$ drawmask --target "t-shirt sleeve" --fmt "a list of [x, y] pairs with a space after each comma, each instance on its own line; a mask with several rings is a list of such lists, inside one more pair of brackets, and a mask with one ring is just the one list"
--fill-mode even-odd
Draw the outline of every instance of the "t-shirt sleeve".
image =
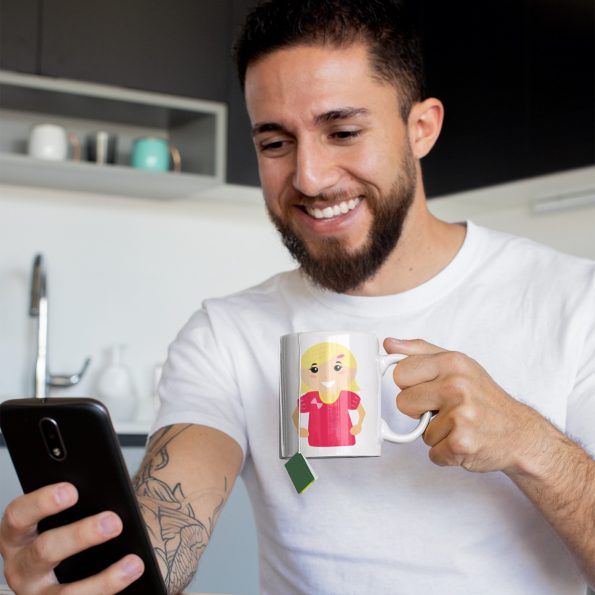
[[581, 320], [589, 320], [584, 327], [584, 335], [583, 346], [580, 354], [575, 384], [568, 400], [567, 421], [566, 429], [569, 436], [577, 440], [591, 455], [595, 457], [595, 289], [590, 293], [590, 297], [587, 301], [587, 316]]
[[159, 386], [160, 407], [155, 421], [151, 429], [151, 434], [163, 426], [180, 423], [190, 423], [204, 425], [220, 430], [234, 439], [240, 445], [245, 457], [247, 448], [247, 436], [244, 412], [232, 362], [229, 356], [218, 342], [206, 311], [200, 309], [184, 326], [170, 347]]
[[355, 393], [350, 391], [349, 394], [348, 408], [351, 409], [357, 409], [359, 405], [361, 400], [359, 396]]
[[300, 413], [309, 413], [310, 409], [310, 401], [313, 397], [312, 393], [306, 393], [300, 397], [299, 400], [300, 409]]

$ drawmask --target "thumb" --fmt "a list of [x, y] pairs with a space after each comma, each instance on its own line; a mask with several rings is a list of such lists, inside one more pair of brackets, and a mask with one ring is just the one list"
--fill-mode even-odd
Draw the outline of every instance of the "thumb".
[[387, 353], [393, 353], [407, 355], [430, 355], [443, 352], [447, 350], [420, 339], [407, 340], [388, 337], [384, 340], [383, 345]]

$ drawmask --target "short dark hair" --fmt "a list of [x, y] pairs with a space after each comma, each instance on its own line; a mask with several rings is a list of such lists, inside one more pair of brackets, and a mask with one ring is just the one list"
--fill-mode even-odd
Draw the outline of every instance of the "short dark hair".
[[247, 17], [235, 43], [233, 51], [241, 85], [244, 89], [247, 67], [252, 63], [275, 50], [300, 45], [329, 45], [339, 47], [359, 42], [368, 44], [372, 67], [380, 79], [396, 86], [401, 100], [401, 116], [406, 120], [413, 103], [425, 98], [425, 82], [421, 45], [410, 14], [402, 2], [394, 0], [269, 0], [259, 2]]

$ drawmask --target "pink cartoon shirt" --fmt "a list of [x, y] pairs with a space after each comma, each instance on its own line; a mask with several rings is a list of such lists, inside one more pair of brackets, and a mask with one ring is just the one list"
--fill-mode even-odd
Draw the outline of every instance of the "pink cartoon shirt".
[[355, 445], [355, 436], [351, 434], [352, 423], [348, 411], [357, 409], [360, 403], [360, 397], [352, 391], [341, 391], [338, 399], [331, 404], [327, 404], [321, 401], [318, 390], [303, 394], [299, 399], [300, 413], [309, 413], [308, 428], [308, 442], [310, 446], [323, 447]]

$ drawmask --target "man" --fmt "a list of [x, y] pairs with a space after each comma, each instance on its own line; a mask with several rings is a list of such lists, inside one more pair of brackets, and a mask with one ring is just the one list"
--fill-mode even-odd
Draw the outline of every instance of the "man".
[[[449, 225], [433, 217], [426, 208], [420, 162], [438, 139], [444, 113], [440, 101], [423, 95], [421, 62], [414, 38], [397, 6], [385, 0], [273, 0], [252, 12], [238, 44], [238, 64], [252, 125], [266, 205], [272, 219], [301, 268], [224, 299], [208, 300], [186, 325], [171, 348], [161, 388], [162, 406], [135, 486], [169, 590], [174, 594], [190, 580], [220, 511], [240, 470], [251, 494], [259, 533], [262, 593], [480, 593], [584, 595], [586, 582], [595, 583], [595, 463], [588, 452], [595, 450], [595, 265], [473, 224]], [[305, 495], [297, 496], [278, 457], [277, 428], [278, 339], [283, 333], [330, 328], [371, 332], [384, 339], [386, 351], [407, 355], [394, 372], [400, 412], [415, 418], [428, 409], [437, 412], [424, 435], [424, 442], [385, 446], [381, 458], [316, 460], [319, 480]], [[119, 533], [122, 523], [111, 513], [37, 536], [37, 521], [73, 504], [77, 496], [72, 486], [51, 486], [14, 501], [6, 510], [0, 533], [7, 578], [18, 593], [115, 593], [137, 577], [143, 566], [130, 556], [98, 575], [59, 591], [51, 571], [60, 559]], [[396, 387], [385, 385], [384, 409], [393, 428], [403, 422], [393, 401]], [[555, 426], [582, 441], [583, 448]]]

